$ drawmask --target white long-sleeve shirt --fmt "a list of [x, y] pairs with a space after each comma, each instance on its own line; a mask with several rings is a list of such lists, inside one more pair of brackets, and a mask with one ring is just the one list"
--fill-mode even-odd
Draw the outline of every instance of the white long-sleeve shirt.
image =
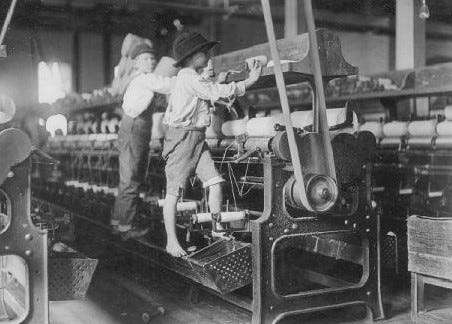
[[124, 113], [133, 118], [135, 118], [141, 114], [150, 104], [154, 96], [154, 92], [165, 94], [170, 94], [175, 85], [176, 77], [165, 77], [157, 75], [153, 73], [142, 73], [133, 78], [127, 88], [123, 98], [123, 102], [122, 106]]
[[233, 82], [228, 84], [219, 84], [203, 77], [194, 70], [190, 68], [184, 68], [179, 71], [174, 88], [170, 97], [167, 110], [165, 116], [164, 123], [174, 127], [182, 127], [193, 126], [199, 128], [210, 126], [210, 118], [208, 105], [206, 101], [214, 102], [221, 98], [229, 98], [235, 96], [243, 96], [245, 93], [245, 85], [243, 81], [237, 83]]

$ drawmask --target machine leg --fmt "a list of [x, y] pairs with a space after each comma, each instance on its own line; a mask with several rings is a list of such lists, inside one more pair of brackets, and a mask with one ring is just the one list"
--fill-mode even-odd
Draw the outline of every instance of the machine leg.
[[423, 276], [416, 273], [412, 273], [411, 276], [411, 320], [415, 322], [418, 318], [418, 313], [425, 311], [424, 294], [424, 285]]

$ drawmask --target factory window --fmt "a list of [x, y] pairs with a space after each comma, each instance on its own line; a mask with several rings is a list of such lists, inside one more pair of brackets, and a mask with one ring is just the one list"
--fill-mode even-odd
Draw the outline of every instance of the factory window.
[[38, 92], [39, 102], [52, 104], [58, 99], [63, 97], [72, 90], [72, 73], [70, 64], [58, 62], [40, 62], [38, 66]]
[[67, 133], [67, 121], [66, 117], [61, 114], [56, 114], [58, 115], [53, 115], [48, 118], [46, 122], [46, 130], [52, 135], [50, 136], [61, 135], [66, 135]]

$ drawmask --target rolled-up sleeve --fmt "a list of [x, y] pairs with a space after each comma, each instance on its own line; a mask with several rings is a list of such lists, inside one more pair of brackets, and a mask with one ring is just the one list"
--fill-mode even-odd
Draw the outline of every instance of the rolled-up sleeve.
[[203, 79], [201, 76], [191, 76], [190, 81], [186, 83], [193, 95], [198, 97], [204, 100], [216, 101], [220, 98], [227, 98], [233, 96], [243, 96], [245, 93], [245, 85], [243, 81], [237, 82], [238, 83], [233, 82], [228, 84], [222, 84]]

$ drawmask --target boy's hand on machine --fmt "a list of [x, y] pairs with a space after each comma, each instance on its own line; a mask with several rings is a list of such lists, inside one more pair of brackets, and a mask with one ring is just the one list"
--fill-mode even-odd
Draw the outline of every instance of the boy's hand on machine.
[[250, 68], [249, 77], [253, 82], [256, 82], [259, 78], [262, 72], [262, 66], [259, 60], [254, 60]]
[[245, 88], [248, 88], [254, 84], [259, 78], [262, 72], [262, 67], [259, 61], [258, 60], [254, 60], [250, 66], [249, 77], [244, 81], [245, 83]]
[[231, 73], [229, 72], [221, 72], [218, 74], [217, 81], [219, 83], [225, 83], [229, 74]]

